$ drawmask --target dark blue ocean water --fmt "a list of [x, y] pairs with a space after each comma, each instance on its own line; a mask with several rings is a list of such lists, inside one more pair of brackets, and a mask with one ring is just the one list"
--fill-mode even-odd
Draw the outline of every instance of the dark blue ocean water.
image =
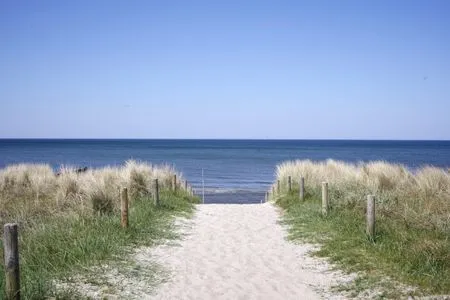
[[187, 179], [199, 190], [201, 186], [203, 169], [206, 190], [219, 192], [240, 190], [257, 192], [259, 196], [273, 181], [276, 164], [286, 160], [301, 159], [323, 160], [328, 158], [353, 162], [375, 160], [383, 160], [405, 164], [412, 169], [424, 165], [432, 165], [442, 167], [450, 167], [450, 141], [358, 141], [336, 140], [78, 140], [44, 139], [0, 139], [0, 169], [10, 164], [25, 162], [49, 163], [55, 168], [64, 165], [98, 167], [109, 165], [118, 165], [129, 159], [147, 161], [157, 164], [166, 163], [172, 165], [184, 174]]

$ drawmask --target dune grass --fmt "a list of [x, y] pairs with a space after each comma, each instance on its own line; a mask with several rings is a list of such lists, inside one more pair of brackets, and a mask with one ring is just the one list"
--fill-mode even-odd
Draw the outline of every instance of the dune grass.
[[[158, 178], [161, 189], [166, 189], [170, 188], [173, 175], [177, 175], [179, 182], [184, 180], [183, 176], [168, 166], [155, 166], [142, 162], [129, 160], [123, 166], [113, 167], [106, 167], [98, 169], [90, 169], [82, 173], [75, 172], [75, 168], [64, 166], [56, 174], [49, 165], [41, 164], [26, 164], [12, 165], [0, 170], [0, 225], [6, 222], [28, 222], [35, 217], [41, 217], [46, 215], [53, 216], [57, 214], [92, 214], [93, 210], [98, 207], [112, 211], [118, 211], [120, 203], [119, 189], [127, 186], [131, 200], [151, 192], [152, 180]], [[180, 185], [180, 189], [184, 189], [184, 185]]]
[[[67, 170], [56, 176], [48, 166], [23, 165], [10, 167], [0, 173], [2, 223], [12, 221], [20, 223], [20, 235], [21, 289], [22, 299], [44, 299], [48, 297], [72, 299], [77, 297], [76, 291], [56, 289], [55, 281], [68, 281], [78, 274], [88, 273], [92, 268], [118, 259], [125, 260], [127, 255], [133, 248], [141, 246], [150, 246], [162, 240], [176, 238], [172, 224], [174, 216], [181, 214], [190, 216], [198, 199], [181, 188], [174, 192], [168, 188], [171, 179], [176, 172], [166, 167], [160, 168], [129, 161], [125, 166], [118, 168], [108, 168], [90, 171], [85, 174], [76, 174]], [[119, 186], [128, 186], [130, 195], [129, 228], [125, 229], [120, 227], [119, 199]], [[159, 178], [162, 184], [160, 199], [160, 206], [156, 207], [150, 197], [150, 180], [155, 177]], [[111, 209], [101, 214], [94, 212], [92, 201], [99, 201]], [[4, 269], [3, 260], [0, 264], [0, 295], [4, 294]], [[0, 241], [0, 253], [3, 247]]]
[[[380, 297], [396, 298], [405, 293], [424, 294], [450, 294], [450, 178], [447, 172], [438, 168], [426, 167], [412, 173], [403, 166], [379, 162], [355, 165], [330, 160], [325, 162], [298, 161], [285, 163], [277, 167], [277, 177], [282, 184], [282, 193], [272, 196], [273, 200], [285, 210], [284, 222], [289, 225], [290, 238], [294, 240], [305, 240], [318, 243], [322, 246], [317, 255], [328, 257], [340, 266], [349, 271], [364, 271], [350, 288], [355, 294], [366, 288], [377, 288], [382, 290]], [[366, 197], [369, 193], [376, 195], [376, 234], [374, 242], [365, 235], [365, 215]], [[321, 215], [320, 187], [323, 180], [329, 183], [332, 209], [326, 218]], [[285, 187], [288, 175], [295, 179], [304, 176], [307, 195], [305, 201], [299, 201], [297, 183], [292, 192], [287, 192]], [[418, 288], [413, 292], [399, 286], [394, 282], [399, 282]], [[394, 281], [386, 280], [391, 277]]]

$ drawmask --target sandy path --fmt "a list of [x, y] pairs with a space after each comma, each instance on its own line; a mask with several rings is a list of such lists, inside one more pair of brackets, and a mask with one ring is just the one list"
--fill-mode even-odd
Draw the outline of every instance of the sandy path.
[[348, 277], [334, 271], [329, 271], [329, 267], [324, 261], [309, 257], [307, 252], [311, 250], [311, 245], [296, 245], [287, 241], [285, 231], [277, 222], [279, 218], [276, 208], [269, 204], [236, 205], [230, 204], [198, 205], [195, 217], [182, 226], [187, 236], [180, 242], [180, 246], [166, 245], [153, 248], [150, 253], [143, 253], [139, 255], [151, 255], [151, 259], [156, 261], [171, 270], [172, 276], [169, 281], [159, 286], [153, 296], [144, 296], [145, 299], [343, 299], [343, 296], [329, 294], [329, 288], [343, 280], [348, 280]]

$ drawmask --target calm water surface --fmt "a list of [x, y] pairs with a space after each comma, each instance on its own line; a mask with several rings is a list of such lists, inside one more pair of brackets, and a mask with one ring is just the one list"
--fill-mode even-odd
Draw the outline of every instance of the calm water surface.
[[[198, 190], [201, 186], [203, 168], [206, 191], [215, 193], [214, 202], [229, 202], [231, 197], [219, 194], [233, 192], [235, 202], [257, 201], [273, 180], [276, 164], [286, 160], [301, 159], [323, 160], [329, 158], [351, 162], [382, 160], [404, 164], [412, 169], [424, 165], [432, 165], [440, 167], [450, 167], [450, 141], [356, 141], [334, 140], [72, 140], [50, 139], [0, 139], [0, 168], [19, 162], [50, 163], [55, 169], [62, 165], [97, 167], [108, 165], [119, 165], [129, 159], [146, 161], [156, 164], [166, 163], [172, 165], [183, 174]], [[251, 193], [253, 200], [246, 200]], [[211, 198], [210, 192], [207, 198]]]

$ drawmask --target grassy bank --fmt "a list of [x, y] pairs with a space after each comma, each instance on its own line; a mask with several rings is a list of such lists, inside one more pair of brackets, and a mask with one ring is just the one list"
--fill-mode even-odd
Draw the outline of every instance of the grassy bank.
[[[176, 238], [172, 225], [173, 217], [180, 214], [188, 215], [193, 212], [193, 204], [199, 200], [180, 187], [175, 193], [169, 187], [175, 172], [167, 167], [156, 167], [129, 161], [125, 166], [118, 168], [106, 168], [78, 174], [67, 168], [57, 177], [48, 166], [25, 165], [13, 166], [8, 169], [0, 171], [0, 197], [2, 223], [12, 221], [20, 223], [21, 294], [23, 299], [42, 299], [53, 296], [70, 299], [76, 297], [76, 291], [62, 291], [56, 289], [55, 281], [70, 281], [75, 275], [88, 273], [94, 267], [116, 260], [126, 260], [127, 255], [133, 248], [141, 246], [150, 246], [164, 239]], [[126, 229], [120, 228], [119, 197], [119, 187], [128, 187], [131, 197], [129, 214], [130, 226]], [[161, 185], [160, 207], [155, 207], [150, 197], [151, 178], [159, 178]], [[4, 269], [3, 260], [0, 266], [0, 296], [4, 293]], [[94, 211], [99, 203], [102, 208], [101, 213]]]
[[[297, 161], [278, 165], [276, 180], [280, 180], [281, 192], [271, 198], [286, 211], [284, 220], [289, 225], [291, 238], [295, 240], [306, 240], [323, 245], [316, 255], [328, 257], [343, 268], [352, 271], [365, 271], [349, 288], [355, 293], [367, 288], [377, 287], [383, 291], [381, 295], [395, 298], [405, 292], [394, 281], [417, 287], [416, 294], [450, 294], [450, 176], [446, 170], [428, 167], [420, 169], [413, 173], [402, 166], [379, 162], [355, 165], [332, 161], [323, 162]], [[374, 242], [365, 235], [365, 217], [366, 197], [369, 193], [376, 195], [376, 233]], [[332, 209], [326, 217], [321, 216], [320, 188], [323, 181], [328, 181]], [[297, 179], [305, 177], [306, 195], [305, 201], [299, 201]], [[290, 194], [286, 188], [289, 175], [293, 180], [293, 190]], [[386, 280], [387, 275], [395, 281]]]

